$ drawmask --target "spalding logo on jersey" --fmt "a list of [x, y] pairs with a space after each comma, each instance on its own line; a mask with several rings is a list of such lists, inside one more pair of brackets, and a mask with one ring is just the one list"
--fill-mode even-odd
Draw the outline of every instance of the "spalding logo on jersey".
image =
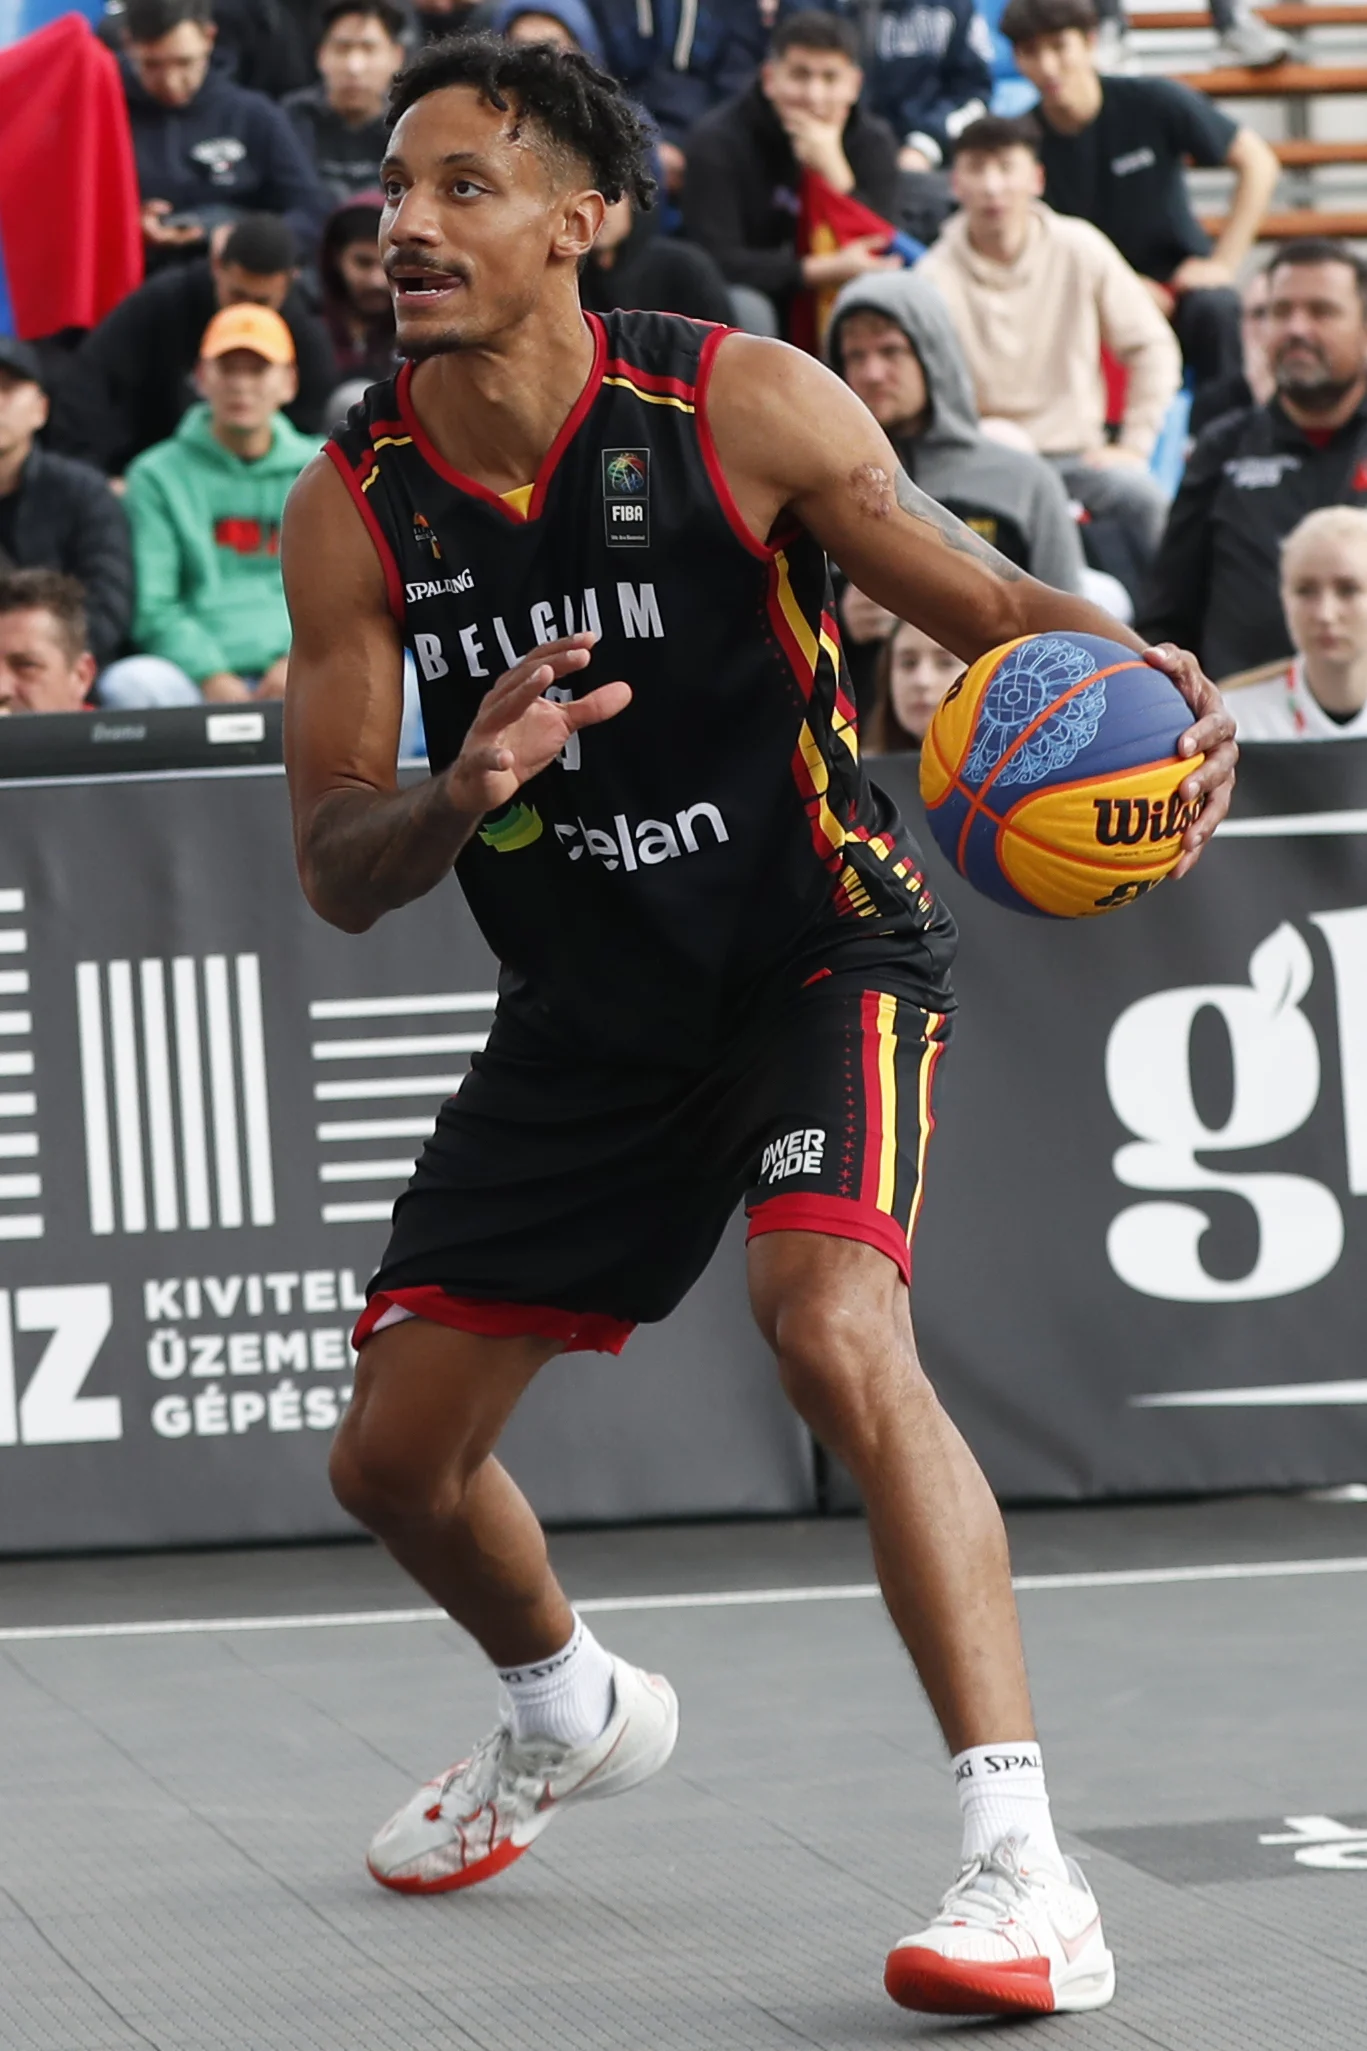
[[650, 509], [649, 474], [650, 451], [646, 448], [603, 449], [602, 466], [605, 538], [608, 547], [645, 547], [649, 545]]

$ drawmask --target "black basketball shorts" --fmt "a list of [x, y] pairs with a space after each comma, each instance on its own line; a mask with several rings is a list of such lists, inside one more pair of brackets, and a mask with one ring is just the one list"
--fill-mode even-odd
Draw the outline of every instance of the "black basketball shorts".
[[560, 1054], [513, 1019], [500, 1018], [457, 1095], [447, 1100], [394, 1215], [392, 1237], [354, 1335], [355, 1344], [405, 1313], [491, 1336], [542, 1335], [570, 1350], [620, 1351], [635, 1324], [665, 1318], [701, 1274], [739, 1200], [745, 1200], [751, 1237], [778, 1230], [810, 1231], [865, 1242], [886, 1255], [909, 1281], [911, 1240], [920, 1206], [936, 1066], [950, 1033], [949, 1016], [923, 1008], [902, 977], [845, 972], [822, 974], [781, 1003], [751, 1014], [704, 1073]]

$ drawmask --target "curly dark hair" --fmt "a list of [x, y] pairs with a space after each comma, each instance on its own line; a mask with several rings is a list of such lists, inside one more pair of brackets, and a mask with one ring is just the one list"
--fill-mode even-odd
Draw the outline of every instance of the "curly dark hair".
[[547, 44], [512, 45], [486, 33], [440, 39], [426, 46], [393, 80], [387, 117], [391, 128], [414, 104], [431, 93], [455, 86], [472, 86], [486, 102], [501, 111], [513, 106], [545, 136], [553, 151], [575, 159], [588, 169], [595, 188], [610, 205], [626, 193], [640, 210], [652, 207], [657, 186], [649, 168], [654, 143], [639, 113], [619, 84], [579, 51], [562, 51]]

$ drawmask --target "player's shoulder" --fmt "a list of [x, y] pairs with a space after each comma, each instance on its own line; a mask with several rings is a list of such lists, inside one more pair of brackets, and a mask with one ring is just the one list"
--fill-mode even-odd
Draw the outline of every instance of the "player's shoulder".
[[1229, 709], [1235, 718], [1237, 735], [1241, 741], [1292, 739], [1299, 737], [1291, 714], [1288, 687], [1292, 664], [1284, 658], [1272, 663], [1261, 665], [1222, 680], [1219, 689], [1228, 696]]
[[331, 429], [328, 439], [354, 467], [385, 433], [393, 433], [401, 415], [396, 378], [389, 378], [368, 386], [350, 408], [342, 420]]
[[633, 369], [654, 377], [676, 380], [693, 387], [703, 366], [710, 356], [709, 338], [727, 335], [730, 331], [712, 323], [672, 313], [649, 310], [616, 310], [593, 316], [601, 325], [604, 351], [604, 377], [610, 381]]

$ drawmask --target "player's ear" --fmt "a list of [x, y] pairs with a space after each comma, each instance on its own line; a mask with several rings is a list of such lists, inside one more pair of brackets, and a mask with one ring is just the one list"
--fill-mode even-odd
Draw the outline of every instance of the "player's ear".
[[606, 205], [602, 195], [592, 189], [565, 196], [560, 224], [554, 239], [555, 253], [565, 259], [577, 261], [588, 253], [601, 229], [606, 212]]

